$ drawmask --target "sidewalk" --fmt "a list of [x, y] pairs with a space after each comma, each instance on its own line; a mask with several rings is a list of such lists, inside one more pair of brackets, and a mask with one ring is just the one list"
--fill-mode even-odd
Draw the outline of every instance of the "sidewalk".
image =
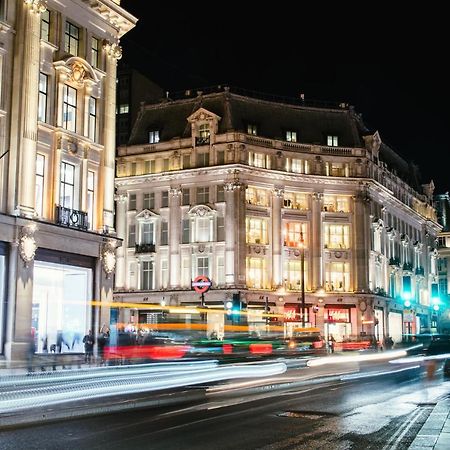
[[450, 449], [450, 396], [437, 403], [430, 415], [424, 424], [409, 448], [409, 450], [426, 450], [430, 449], [437, 450], [446, 450]]

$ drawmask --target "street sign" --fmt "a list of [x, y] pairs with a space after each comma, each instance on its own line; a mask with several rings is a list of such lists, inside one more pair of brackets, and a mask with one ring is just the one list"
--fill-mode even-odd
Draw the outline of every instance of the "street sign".
[[204, 275], [199, 275], [192, 281], [191, 285], [194, 290], [198, 293], [202, 294], [207, 292], [210, 288], [212, 284], [211, 280], [206, 276]]

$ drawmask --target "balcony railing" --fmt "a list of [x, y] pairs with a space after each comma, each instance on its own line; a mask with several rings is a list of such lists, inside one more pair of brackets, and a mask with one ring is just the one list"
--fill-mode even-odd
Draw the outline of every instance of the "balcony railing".
[[210, 137], [208, 136], [206, 137], [197, 137], [195, 138], [195, 142], [197, 146], [204, 145], [208, 145], [210, 142]]
[[413, 269], [413, 267], [412, 263], [408, 263], [406, 261], [403, 265], [403, 270], [406, 271], [412, 271]]
[[86, 212], [81, 211], [64, 207], [57, 205], [56, 208], [56, 224], [61, 225], [82, 230], [88, 230], [88, 216]]
[[155, 244], [143, 243], [145, 244], [136, 244], [135, 247], [135, 253], [155, 253], [156, 251], [156, 249]]
[[400, 266], [400, 262], [399, 258], [392, 257], [390, 258], [389, 259], [389, 265], [391, 266], [395, 266], [399, 267]]

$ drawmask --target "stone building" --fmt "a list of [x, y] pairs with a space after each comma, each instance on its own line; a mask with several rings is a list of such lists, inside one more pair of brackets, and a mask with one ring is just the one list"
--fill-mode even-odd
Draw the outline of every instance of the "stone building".
[[112, 274], [115, 262], [114, 251], [119, 242], [114, 236], [115, 111], [116, 107], [116, 64], [121, 55], [119, 38], [136, 24], [136, 19], [120, 7], [120, 0], [74, 0], [68, 1], [44, 0], [1, 0], [0, 5], [0, 176], [0, 358], [9, 363], [22, 361], [28, 351], [32, 336], [37, 351], [44, 351], [54, 345], [58, 351], [82, 351], [81, 338], [89, 328], [98, 328], [100, 321], [109, 321], [109, 308], [93, 307], [92, 300], [103, 302], [112, 299]]
[[[186, 91], [185, 95], [142, 107], [127, 146], [118, 147], [116, 187], [117, 191], [117, 233], [125, 242], [117, 251], [115, 302], [130, 301], [138, 304], [123, 321], [146, 321], [151, 315], [144, 304], [200, 305], [199, 295], [191, 289], [191, 281], [200, 274], [211, 278], [212, 288], [205, 296], [205, 304], [212, 311], [223, 310], [225, 301], [238, 293], [245, 304], [249, 324], [264, 323], [263, 313], [269, 308], [271, 313], [280, 315], [286, 331], [294, 325], [313, 325], [341, 340], [363, 335], [374, 335], [381, 340], [389, 334], [398, 342], [404, 333], [424, 332], [430, 328], [431, 311], [429, 293], [436, 276], [436, 258], [435, 239], [439, 229], [430, 196], [421, 187], [417, 167], [406, 161], [382, 141], [379, 132], [368, 129], [353, 108], [345, 104], [329, 107], [308, 106], [303, 102], [271, 101], [220, 88], [207, 93]], [[220, 314], [210, 314], [207, 319], [223, 321]]]

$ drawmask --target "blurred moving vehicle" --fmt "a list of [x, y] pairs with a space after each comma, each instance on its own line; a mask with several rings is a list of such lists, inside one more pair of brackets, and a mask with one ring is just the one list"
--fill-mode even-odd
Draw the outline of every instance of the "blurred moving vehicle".
[[322, 355], [327, 353], [327, 349], [325, 340], [321, 335], [317, 334], [308, 334], [306, 335], [300, 335], [291, 337], [286, 339], [284, 346], [279, 349], [280, 353], [285, 353], [289, 355]]
[[448, 358], [444, 361], [443, 372], [444, 376], [446, 377], [450, 377], [450, 358]]

